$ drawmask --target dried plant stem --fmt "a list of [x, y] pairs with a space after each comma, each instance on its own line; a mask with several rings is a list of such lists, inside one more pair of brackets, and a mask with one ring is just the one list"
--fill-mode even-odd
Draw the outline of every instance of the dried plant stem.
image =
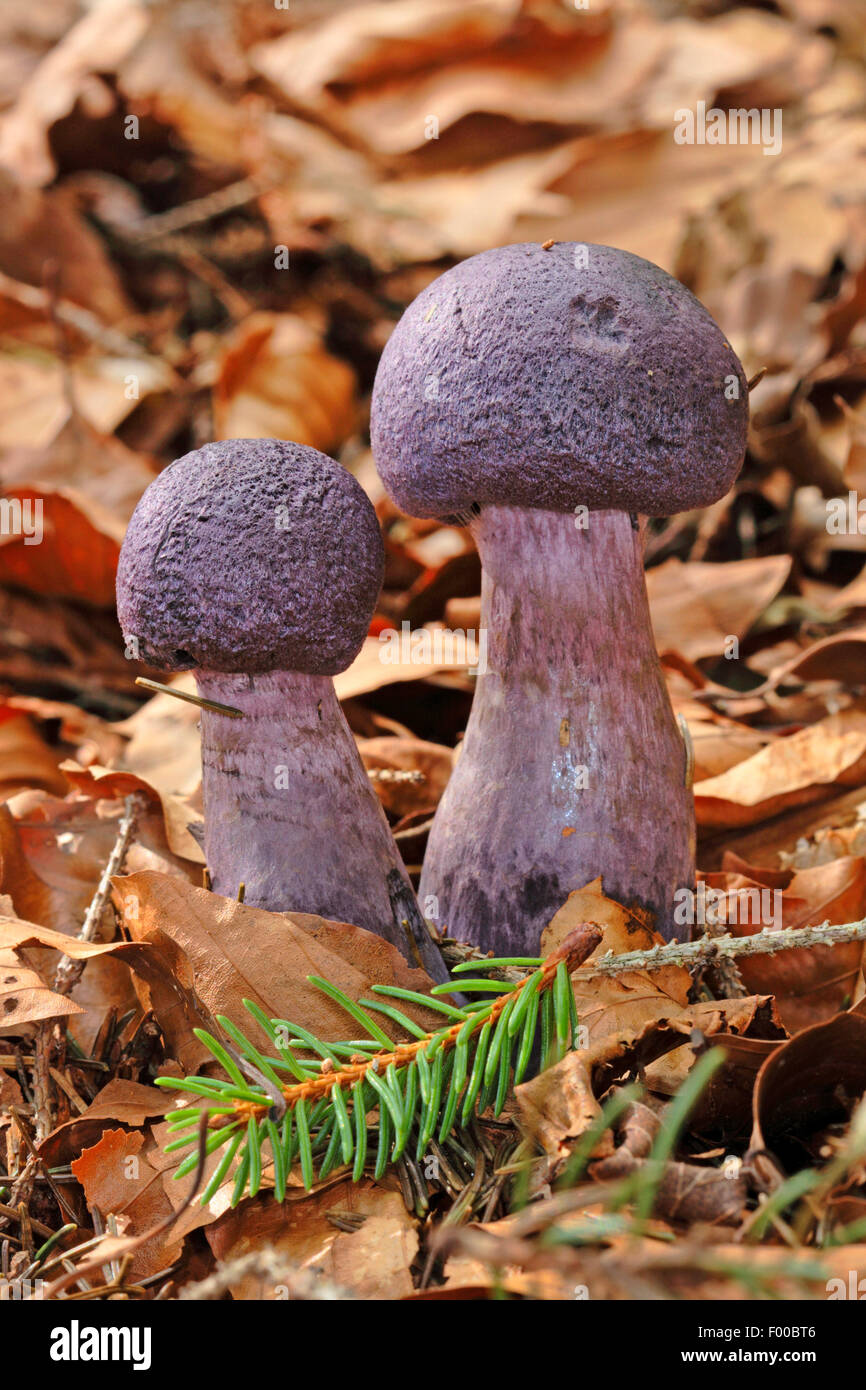
[[[125, 799], [123, 815], [119, 824], [116, 840], [100, 879], [95, 893], [88, 907], [82, 927], [77, 936], [78, 941], [92, 941], [95, 936], [110, 894], [112, 877], [120, 872], [134, 831], [136, 819], [141, 809], [142, 799], [140, 793], [133, 793]], [[63, 956], [57, 966], [53, 984], [54, 991], [67, 996], [82, 974], [86, 961]]]
[[774, 954], [783, 951], [821, 946], [833, 946], [853, 941], [866, 941], [866, 919], [853, 923], [835, 925], [825, 924], [789, 930], [768, 929], [751, 935], [736, 937], [727, 934], [715, 937], [705, 936], [693, 942], [673, 942], [650, 949], [617, 954], [610, 953], [573, 972], [572, 978], [582, 979], [619, 974], [636, 970], [655, 970], [676, 964], [687, 967], [745, 956]]

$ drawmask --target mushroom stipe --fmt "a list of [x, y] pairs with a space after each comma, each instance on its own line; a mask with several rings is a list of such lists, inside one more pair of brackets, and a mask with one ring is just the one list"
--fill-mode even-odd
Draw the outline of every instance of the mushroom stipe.
[[676, 723], [654, 646], [643, 574], [645, 519], [707, 506], [731, 488], [744, 458], [749, 389], [740, 362], [709, 314], [687, 289], [652, 263], [610, 247], [548, 242], [507, 246], [469, 258], [429, 284], [408, 308], [385, 346], [374, 386], [370, 425], [374, 456], [389, 496], [407, 513], [421, 517], [472, 516], [469, 523], [482, 560], [482, 627], [488, 634], [487, 670], [479, 675], [463, 747], [431, 827], [420, 887], [421, 900], [433, 899], [451, 934], [500, 955], [538, 951], [541, 932], [570, 893], [600, 876], [607, 894], [652, 916], [659, 931], [671, 938], [677, 890], [694, 887], [694, 818], [687, 749]]

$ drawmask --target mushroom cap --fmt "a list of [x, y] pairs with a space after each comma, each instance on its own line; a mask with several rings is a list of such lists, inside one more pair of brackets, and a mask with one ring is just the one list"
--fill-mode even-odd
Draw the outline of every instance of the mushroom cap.
[[375, 510], [355, 478], [331, 458], [310, 447], [278, 440], [244, 439], [209, 444], [176, 460], [148, 487], [135, 509], [121, 551], [117, 577], [117, 609], [125, 639], [137, 638], [139, 657], [162, 669], [181, 670], [196, 667], [225, 672], [291, 671], [328, 675], [344, 670], [356, 655], [366, 635], [383, 577], [383, 545]]
[[409, 305], [385, 347], [375, 380], [371, 420], [372, 449], [384, 484], [396, 504], [413, 516], [445, 516], [488, 503], [570, 511], [578, 504], [660, 516], [707, 505], [727, 493], [743, 463], [748, 415], [748, 389], [742, 366], [709, 313], [688, 289], [653, 263], [624, 251], [597, 244], [512, 244], [468, 258], [436, 279]]

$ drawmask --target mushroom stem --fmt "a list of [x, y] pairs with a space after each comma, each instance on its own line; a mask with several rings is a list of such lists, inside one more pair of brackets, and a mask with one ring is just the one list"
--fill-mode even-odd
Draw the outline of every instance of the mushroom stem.
[[215, 893], [235, 898], [240, 884], [245, 883], [245, 903], [275, 911], [307, 912], [357, 925], [391, 941], [412, 964], [421, 965], [439, 981], [448, 977], [440, 954], [425, 928], [415, 932], [393, 913], [395, 873], [413, 901], [412, 889], [379, 800], [373, 790], [329, 676], [280, 671], [257, 674], [229, 674], [198, 669], [195, 674], [200, 694], [211, 701], [240, 708], [244, 718], [235, 720], [204, 708], [201, 717], [206, 859]]
[[674, 892], [694, 884], [694, 820], [692, 795], [685, 782], [686, 754], [669, 699], [654, 644], [643, 570], [643, 527], [622, 511], [585, 511], [585, 529], [572, 514], [489, 505], [472, 524], [483, 565], [481, 626], [487, 630], [487, 671], [480, 674], [462, 749], [431, 829], [419, 891], [423, 904], [433, 895], [439, 918], [452, 933], [498, 955], [538, 951], [540, 934], [570, 892], [601, 875], [605, 892], [623, 903], [652, 910], [657, 928], [668, 940], [674, 933]]

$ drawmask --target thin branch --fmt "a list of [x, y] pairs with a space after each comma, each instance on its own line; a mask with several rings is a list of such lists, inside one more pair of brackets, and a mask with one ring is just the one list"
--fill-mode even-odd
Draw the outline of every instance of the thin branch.
[[636, 970], [658, 970], [674, 964], [690, 968], [699, 964], [745, 956], [774, 954], [783, 951], [824, 946], [830, 947], [853, 941], [866, 941], [866, 919], [853, 923], [835, 925], [825, 924], [797, 929], [768, 929], [751, 935], [736, 937], [729, 934], [717, 937], [704, 936], [693, 942], [673, 942], [646, 950], [633, 951], [616, 955], [611, 952], [572, 973], [572, 978], [581, 980], [601, 976], [610, 976]]
[[[120, 822], [116, 840], [84, 919], [83, 925], [77, 936], [78, 941], [92, 942], [100, 923], [110, 895], [112, 877], [120, 872], [134, 831], [136, 820], [142, 806], [142, 799], [140, 793], [133, 793], [125, 799], [123, 816]], [[67, 996], [80, 977], [86, 962], [63, 956], [59, 962], [54, 976], [53, 989], [57, 993]]]

